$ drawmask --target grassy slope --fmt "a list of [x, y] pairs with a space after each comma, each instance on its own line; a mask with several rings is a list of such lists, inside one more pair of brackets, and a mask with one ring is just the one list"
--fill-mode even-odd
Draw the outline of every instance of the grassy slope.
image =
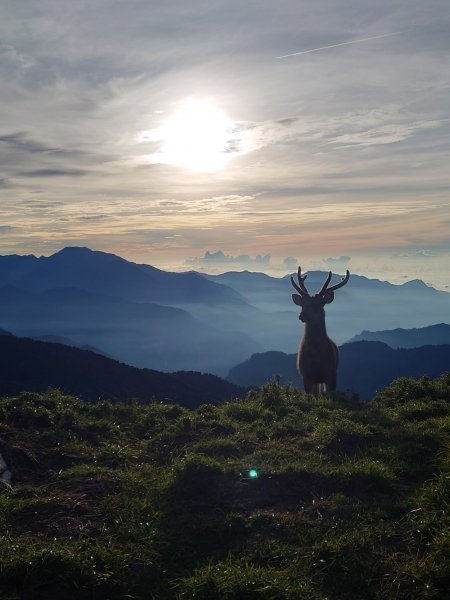
[[[398, 380], [369, 406], [345, 397], [315, 399], [273, 382], [246, 399], [217, 406], [205, 405], [193, 411], [176, 406], [107, 404], [88, 405], [55, 392], [25, 395], [0, 401], [0, 450], [14, 473], [13, 487], [0, 489], [0, 597], [4, 600], [65, 599], [227, 599], [364, 600], [449, 598], [450, 572], [450, 374], [435, 380]], [[247, 477], [251, 467], [260, 471], [257, 479]]]

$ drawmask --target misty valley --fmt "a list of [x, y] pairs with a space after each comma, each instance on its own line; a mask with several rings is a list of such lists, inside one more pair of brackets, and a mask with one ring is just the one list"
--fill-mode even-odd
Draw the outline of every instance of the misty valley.
[[[236, 366], [249, 360], [252, 356], [276, 351], [290, 355], [296, 352], [304, 325], [298, 320], [298, 310], [292, 303], [289, 276], [278, 278], [251, 272], [230, 272], [219, 275], [203, 275], [195, 272], [173, 273], [129, 262], [117, 256], [83, 248], [69, 247], [49, 257], [19, 256], [0, 256], [0, 328], [15, 336], [31, 338], [44, 342], [54, 342], [89, 350], [135, 367], [167, 372], [190, 371], [209, 373], [233, 380]], [[343, 349], [338, 388], [359, 393], [365, 397], [397, 376], [416, 374], [409, 359], [388, 351], [392, 348], [416, 348], [432, 344], [440, 360], [430, 360], [431, 376], [448, 358], [450, 310], [450, 295], [414, 280], [398, 286], [352, 273], [350, 284], [339, 291], [339, 299], [327, 308], [327, 327], [329, 334]], [[368, 388], [351, 381], [351, 372], [359, 355], [365, 357], [367, 374], [376, 379], [372, 365], [378, 364], [379, 379]], [[270, 359], [255, 381], [250, 377], [238, 379], [240, 384], [246, 386], [262, 383], [275, 374], [284, 374], [286, 369], [270, 368]], [[313, 293], [323, 284], [324, 272], [310, 272], [307, 284]], [[291, 374], [287, 380], [300, 386], [300, 379], [295, 376], [295, 360], [292, 356], [287, 368]], [[358, 352], [351, 352], [352, 344], [359, 341]], [[367, 343], [375, 341], [388, 345], [375, 347]]]

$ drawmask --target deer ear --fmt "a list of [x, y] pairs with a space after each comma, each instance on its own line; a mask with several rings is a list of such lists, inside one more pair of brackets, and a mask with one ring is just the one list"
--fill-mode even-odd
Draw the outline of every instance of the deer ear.
[[299, 306], [302, 306], [302, 298], [300, 295], [296, 294], [292, 294], [292, 299], [295, 304]]
[[332, 291], [327, 291], [324, 295], [323, 297], [325, 305], [330, 303], [333, 302], [334, 298], [334, 292]]

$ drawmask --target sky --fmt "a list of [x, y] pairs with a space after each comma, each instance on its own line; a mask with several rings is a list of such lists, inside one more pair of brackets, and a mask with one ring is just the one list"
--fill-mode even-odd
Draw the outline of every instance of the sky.
[[196, 269], [212, 272], [244, 268], [282, 275], [299, 263], [305, 271], [318, 268], [354, 272], [395, 282], [419, 278], [441, 289], [449, 288], [450, 244], [450, 5], [448, 0], [245, 0], [126, 0], [40, 0], [0, 1], [0, 254], [50, 255], [66, 246], [83, 246], [114, 253], [134, 261], [174, 270]]

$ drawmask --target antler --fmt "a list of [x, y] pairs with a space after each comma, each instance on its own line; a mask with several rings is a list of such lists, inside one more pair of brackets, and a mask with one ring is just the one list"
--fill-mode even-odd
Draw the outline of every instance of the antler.
[[325, 292], [327, 289], [328, 284], [329, 284], [332, 277], [332, 273], [333, 272], [329, 271], [327, 278], [321, 289], [318, 293], [317, 295], [320, 296], [322, 296]]
[[331, 292], [336, 290], [340, 288], [345, 285], [348, 281], [350, 276], [350, 274], [349, 270], [346, 270], [346, 274], [341, 280], [339, 283], [334, 285], [329, 288], [327, 287], [330, 281], [332, 276], [332, 272], [330, 271], [324, 284], [318, 295], [322, 295], [326, 292]]
[[299, 293], [300, 295], [304, 295], [309, 296], [309, 293], [305, 286], [304, 282], [307, 276], [307, 274], [303, 276], [301, 274], [301, 268], [299, 265], [298, 270], [298, 284], [297, 284], [292, 276], [291, 277], [291, 282], [294, 287]]

